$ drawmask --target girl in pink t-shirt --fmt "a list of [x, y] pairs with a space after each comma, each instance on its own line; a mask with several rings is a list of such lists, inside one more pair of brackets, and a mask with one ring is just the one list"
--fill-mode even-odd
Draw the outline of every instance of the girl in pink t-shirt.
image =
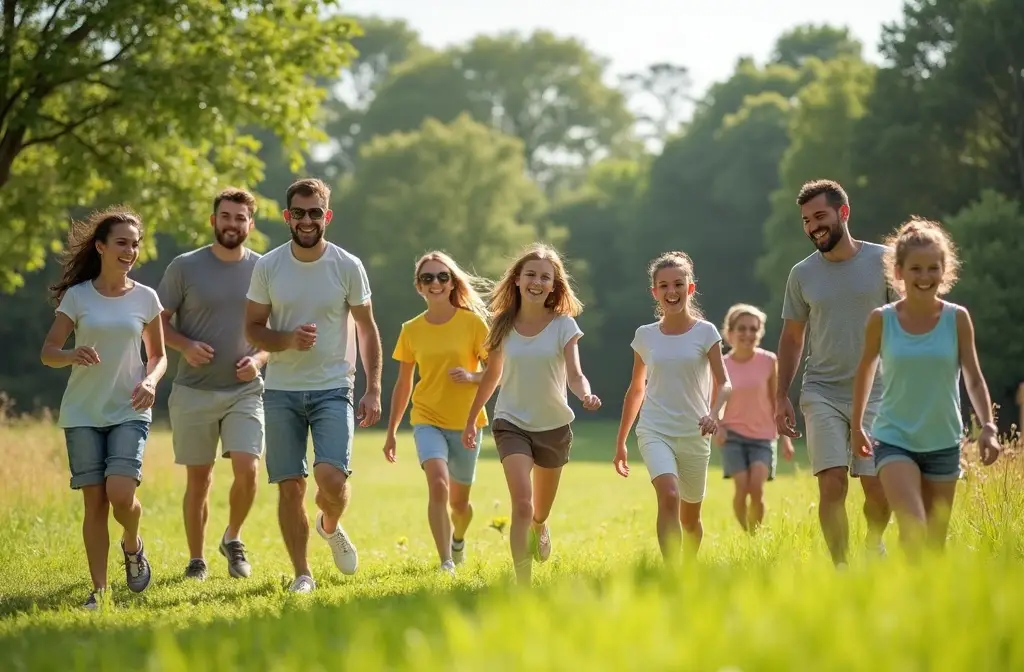
[[[733, 388], [715, 437], [715, 443], [721, 447], [724, 477], [733, 479], [735, 484], [733, 507], [737, 519], [744, 530], [753, 533], [762, 522], [764, 514], [763, 490], [765, 482], [774, 479], [777, 457], [776, 453], [775, 392], [777, 372], [776, 354], [757, 347], [764, 333], [766, 315], [752, 305], [738, 304], [730, 308], [725, 319], [722, 332], [731, 349], [724, 360]], [[792, 458], [793, 448], [788, 437], [782, 436], [783, 455], [788, 460]]]

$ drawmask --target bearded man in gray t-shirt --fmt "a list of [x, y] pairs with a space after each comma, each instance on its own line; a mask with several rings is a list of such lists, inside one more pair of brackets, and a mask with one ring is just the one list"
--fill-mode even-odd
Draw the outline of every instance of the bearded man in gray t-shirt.
[[163, 310], [165, 342], [181, 355], [168, 403], [176, 463], [186, 466], [187, 482], [183, 505], [184, 522], [190, 557], [184, 576], [202, 581], [209, 574], [203, 550], [212, 475], [219, 441], [222, 456], [231, 460], [234, 480], [230, 491], [229, 518], [218, 549], [227, 559], [229, 576], [242, 579], [252, 572], [240, 537], [241, 527], [253, 503], [257, 488], [258, 464], [264, 448], [263, 381], [260, 374], [268, 355], [249, 344], [244, 335], [246, 295], [259, 254], [243, 246], [254, 224], [255, 198], [244, 190], [229, 188], [215, 196], [211, 218], [215, 240], [212, 244], [181, 255], [171, 261], [158, 288]]
[[[805, 183], [797, 196], [805, 233], [818, 250], [795, 265], [789, 274], [782, 313], [784, 324], [778, 349], [777, 422], [779, 433], [794, 438], [801, 436], [795, 429], [795, 412], [788, 396], [807, 338], [807, 356], [799, 403], [805, 422], [809, 459], [819, 485], [819, 522], [835, 566], [846, 566], [849, 541], [849, 525], [845, 507], [849, 473], [860, 479], [865, 498], [864, 511], [868, 527], [867, 548], [885, 554], [881, 538], [891, 514], [872, 459], [854, 457], [850, 446], [853, 382], [862, 353], [865, 324], [871, 311], [900, 298], [886, 281], [883, 264], [884, 246], [851, 238], [848, 226], [850, 208], [848, 196], [839, 184], [828, 179]], [[870, 394], [864, 425], [870, 428], [880, 400], [882, 376], [878, 374]]]

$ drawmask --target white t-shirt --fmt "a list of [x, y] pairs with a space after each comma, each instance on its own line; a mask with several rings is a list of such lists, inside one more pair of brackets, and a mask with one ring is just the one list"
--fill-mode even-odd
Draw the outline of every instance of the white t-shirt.
[[568, 404], [566, 388], [567, 382], [564, 347], [572, 338], [583, 334], [573, 317], [563, 315], [555, 317], [539, 334], [532, 337], [524, 337], [513, 328], [502, 344], [503, 368], [498, 396], [495, 406], [495, 419], [502, 418], [525, 431], [538, 432], [563, 427], [574, 420], [574, 413]]
[[69, 287], [55, 310], [68, 316], [74, 323], [74, 347], [92, 346], [99, 355], [100, 363], [89, 366], [73, 365], [59, 411], [58, 425], [63, 428], [78, 427], [107, 427], [133, 420], [152, 421], [151, 409], [137, 411], [131, 406], [134, 387], [146, 377], [146, 366], [141, 357], [143, 328], [159, 316], [163, 308], [154, 289], [136, 282], [132, 289], [118, 297], [106, 297], [99, 293], [91, 280]]
[[712, 382], [708, 352], [721, 338], [717, 328], [709, 322], [700, 319], [685, 333], [678, 335], [664, 335], [658, 323], [643, 325], [636, 330], [631, 346], [641, 357], [647, 368], [646, 394], [638, 417], [637, 432], [648, 430], [676, 438], [700, 436], [699, 420], [710, 413]]
[[308, 351], [288, 350], [271, 353], [267, 364], [265, 389], [290, 391], [309, 391], [353, 387], [356, 367], [356, 349], [355, 326], [348, 307], [366, 304], [371, 295], [368, 278], [360, 259], [330, 242], [322, 256], [314, 262], [301, 262], [293, 256], [290, 242], [276, 248], [257, 260], [253, 270], [247, 297], [250, 301], [271, 306], [268, 328], [278, 331], [292, 331], [303, 324], [312, 323], [316, 325], [316, 345]]

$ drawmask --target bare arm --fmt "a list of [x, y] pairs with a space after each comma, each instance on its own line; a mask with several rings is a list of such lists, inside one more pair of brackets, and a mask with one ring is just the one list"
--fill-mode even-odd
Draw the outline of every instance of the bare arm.
[[415, 367], [415, 363], [402, 361], [400, 366], [391, 397], [389, 420], [387, 431], [389, 436], [395, 436], [399, 425], [405, 413], [411, 397]]
[[567, 386], [577, 398], [582, 401], [587, 397], [592, 395], [592, 393], [589, 382], [582, 370], [579, 358], [578, 343], [578, 336], [571, 339], [563, 348], [563, 352], [566, 364], [567, 381]]
[[804, 348], [806, 323], [792, 320], [785, 320], [780, 338], [777, 356], [777, 385], [775, 393], [777, 401], [787, 398], [797, 372]]
[[476, 419], [483, 408], [493, 395], [499, 384], [503, 368], [503, 351], [499, 348], [489, 354], [487, 367], [483, 373], [481, 380], [467, 419], [467, 428], [475, 428]]
[[293, 332], [285, 332], [273, 330], [267, 327], [271, 311], [271, 305], [262, 304], [247, 300], [244, 331], [246, 339], [256, 347], [269, 353], [283, 351], [293, 347]]
[[144, 327], [142, 335], [147, 357], [147, 374], [144, 382], [149, 382], [154, 389], [165, 373], [167, 368], [167, 362], [163, 329], [163, 320], [159, 317], [152, 320]]
[[167, 347], [178, 352], [184, 352], [190, 347], [192, 340], [179, 332], [172, 324], [172, 318], [176, 311], [164, 309], [161, 313], [162, 324], [165, 342]]
[[[773, 416], [777, 413], [778, 405], [778, 401], [776, 397], [776, 392], [778, 381], [778, 363], [777, 358], [773, 363], [772, 371], [769, 377], [766, 393], [768, 397]], [[780, 434], [779, 439], [780, 443], [784, 446], [791, 446], [791, 438], [784, 434]]]
[[720, 419], [722, 410], [731, 395], [732, 385], [725, 367], [721, 350], [721, 342], [719, 341], [710, 348], [707, 355], [715, 385], [710, 413], [711, 417], [716, 421]]
[[363, 366], [367, 381], [367, 391], [379, 394], [381, 385], [382, 351], [380, 335], [373, 316], [371, 303], [369, 300], [360, 306], [350, 306], [350, 310], [355, 322], [359, 349]]
[[646, 386], [646, 365], [638, 352], [634, 351], [632, 375], [629, 386], [625, 395], [617, 436], [617, 445], [620, 449], [625, 447], [628, 435], [636, 419], [642, 405]]
[[881, 344], [882, 332], [882, 316], [881, 309], [875, 309], [869, 316], [865, 329], [865, 336], [861, 359], [855, 375], [853, 389], [853, 403], [851, 419], [851, 425], [853, 430], [863, 429], [863, 423], [870, 390], [876, 373]]
[[45, 338], [40, 355], [41, 362], [48, 367], [59, 368], [72, 365], [76, 358], [76, 351], [62, 349], [74, 328], [74, 323], [69, 316], [61, 312], [56, 312], [55, 317], [50, 329]]
[[965, 387], [975, 413], [983, 427], [988, 427], [991, 432], [995, 433], [997, 428], [994, 422], [990, 394], [979, 364], [975, 343], [975, 335], [973, 323], [968, 312], [959, 308], [956, 314], [959, 356]]

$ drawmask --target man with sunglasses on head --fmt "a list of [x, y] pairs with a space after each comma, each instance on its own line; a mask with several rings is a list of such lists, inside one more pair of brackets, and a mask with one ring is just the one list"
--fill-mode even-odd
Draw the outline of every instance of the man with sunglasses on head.
[[[301, 179], [287, 188], [284, 218], [291, 231], [291, 241], [267, 253], [256, 263], [248, 293], [245, 334], [253, 345], [270, 353], [266, 374], [264, 401], [266, 428], [266, 463], [270, 482], [279, 485], [279, 525], [296, 574], [290, 592], [310, 592], [316, 587], [307, 559], [309, 524], [304, 504], [308, 473], [307, 436], [313, 434], [313, 473], [317, 486], [315, 527], [319, 535], [330, 545], [336, 566], [346, 575], [357, 572], [357, 550], [339, 522], [350, 498], [351, 451], [355, 420], [367, 428], [380, 420], [381, 340], [371, 309], [369, 281], [360, 259], [323, 238], [333, 213], [329, 208], [330, 189], [319, 179]], [[353, 394], [356, 364], [356, 336], [366, 378], [366, 391], [354, 409]]]

